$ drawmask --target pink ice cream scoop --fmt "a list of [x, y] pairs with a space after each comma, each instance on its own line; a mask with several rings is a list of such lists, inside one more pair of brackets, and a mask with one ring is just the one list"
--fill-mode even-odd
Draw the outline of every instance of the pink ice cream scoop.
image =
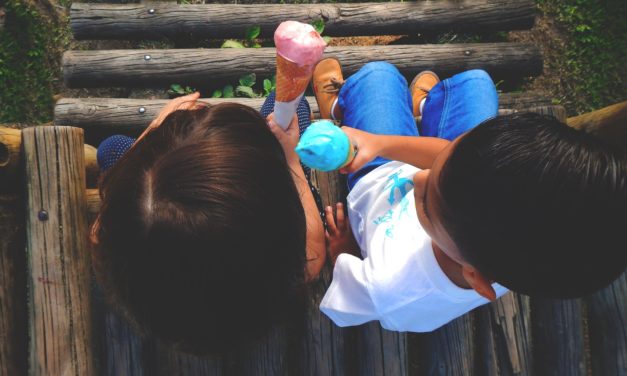
[[321, 59], [326, 43], [311, 25], [295, 21], [285, 21], [279, 25], [274, 34], [274, 39], [277, 53], [287, 59], [300, 65], [314, 65]]

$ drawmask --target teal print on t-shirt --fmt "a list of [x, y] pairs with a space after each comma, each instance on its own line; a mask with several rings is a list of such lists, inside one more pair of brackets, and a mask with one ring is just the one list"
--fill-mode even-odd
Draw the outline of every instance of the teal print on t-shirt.
[[398, 171], [388, 177], [387, 181], [391, 181], [391, 185], [386, 186], [384, 189], [390, 189], [388, 201], [391, 206], [395, 201], [395, 193], [397, 189], [400, 194], [401, 200], [407, 193], [405, 186], [408, 184], [412, 186], [414, 185], [412, 179], [403, 178], [399, 178], [399, 176], [402, 172], [402, 169], [399, 169]]

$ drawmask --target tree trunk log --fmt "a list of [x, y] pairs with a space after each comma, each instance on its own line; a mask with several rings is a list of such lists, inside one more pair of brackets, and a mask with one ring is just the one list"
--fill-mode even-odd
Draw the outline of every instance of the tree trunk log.
[[592, 375], [627, 375], [627, 274], [623, 273], [614, 283], [587, 299], [588, 305], [588, 318], [590, 334], [590, 346], [592, 370]]
[[[138, 136], [145, 128], [158, 114], [168, 100], [135, 99], [117, 98], [63, 98], [58, 101], [55, 107], [55, 124], [80, 127], [91, 133], [96, 128], [109, 128], [108, 135], [119, 133]], [[519, 109], [540, 104], [547, 105], [547, 100], [531, 96], [519, 97], [515, 94], [499, 94], [499, 107], [504, 108], [515, 108]], [[265, 98], [231, 98], [227, 99], [203, 98], [202, 102], [213, 104], [228, 102], [240, 103], [251, 107], [259, 110]], [[315, 97], [306, 97], [315, 118], [319, 118], [319, 111]]]
[[[254, 73], [260, 76], [271, 76], [275, 71], [275, 48], [259, 48], [255, 49], [186, 49], [164, 50], [118, 50], [66, 51], [63, 56], [63, 68], [65, 84], [70, 87], [166, 87], [171, 84], [182, 84], [202, 87], [215, 84], [216, 80], [236, 79], [243, 74]], [[411, 77], [425, 69], [435, 69], [444, 76], [470, 69], [485, 69], [495, 78], [520, 77], [537, 75], [542, 72], [542, 58], [537, 46], [512, 43], [480, 43], [476, 44], [363, 46], [330, 47], [326, 49], [326, 56], [334, 56], [342, 62], [344, 75], [351, 75], [368, 62], [383, 59], [393, 64], [404, 74]]]
[[26, 272], [24, 220], [23, 194], [0, 195], [0, 375], [25, 375], [27, 371], [27, 341], [28, 337], [27, 308]]
[[82, 129], [67, 127], [36, 127], [26, 129], [22, 132], [25, 161], [27, 196], [26, 219], [27, 249], [30, 277], [30, 373], [34, 375], [95, 375], [93, 347], [91, 331], [90, 266], [89, 254], [87, 250], [87, 224], [85, 196], [85, 175], [83, 133]]
[[395, 35], [435, 33], [449, 31], [468, 31], [472, 32], [505, 31], [520, 29], [528, 29], [533, 26], [535, 9], [533, 1], [483, 0], [470, 0], [459, 2], [450, 0], [438, 2], [322, 4], [264, 4], [246, 5], [228, 4], [178, 5], [170, 3], [155, 3], [138, 5], [119, 5], [74, 3], [71, 8], [71, 28], [76, 39], [150, 39], [173, 38], [244, 38], [247, 28], [253, 25], [261, 27], [261, 37], [271, 38], [277, 26], [284, 20], [294, 20], [310, 24], [321, 19], [325, 22], [324, 34], [332, 36], [379, 35]]

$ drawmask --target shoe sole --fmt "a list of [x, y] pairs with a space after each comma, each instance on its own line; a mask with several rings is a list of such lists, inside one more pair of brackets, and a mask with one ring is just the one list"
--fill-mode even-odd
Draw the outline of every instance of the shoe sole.
[[435, 76], [438, 82], [440, 82], [439, 76], [434, 72], [432, 71], [427, 70], [419, 73], [412, 81], [410, 85], [410, 93], [413, 89], [415, 84], [420, 77], [426, 74], [431, 74]]
[[[323, 61], [326, 60], [334, 60], [338, 63], [340, 70], [341, 73], [342, 71], [342, 66], [339, 60], [340, 59], [338, 59], [334, 57], [326, 57], [318, 62], [314, 68], [314, 73], [316, 69], [318, 64]], [[316, 93], [314, 86], [314, 82], [313, 75], [312, 73], [311, 87], [315, 97], [318, 108], [320, 108], [320, 104], [318, 100], [318, 97], [315, 95]], [[343, 75], [342, 73], [342, 77], [343, 79]]]

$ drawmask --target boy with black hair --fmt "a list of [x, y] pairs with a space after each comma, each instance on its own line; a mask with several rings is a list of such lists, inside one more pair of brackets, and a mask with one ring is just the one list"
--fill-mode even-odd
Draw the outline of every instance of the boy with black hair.
[[[331, 207], [327, 207], [329, 253], [335, 264], [332, 282], [321, 304], [321, 310], [341, 327], [378, 320], [387, 330], [429, 332], [478, 306], [500, 297], [509, 289], [534, 296], [573, 297], [584, 295], [607, 285], [624, 271], [626, 259], [624, 229], [627, 222], [627, 175], [624, 153], [612, 150], [592, 136], [570, 128], [549, 117], [532, 114], [519, 114], [497, 117], [497, 93], [489, 76], [484, 71], [468, 71], [441, 82], [433, 72], [420, 73], [407, 91], [406, 82], [394, 67], [384, 62], [369, 63], [344, 83], [338, 61], [326, 58], [315, 69], [313, 83], [322, 117], [339, 118], [354, 128], [343, 127], [359, 151], [352, 163], [342, 170], [347, 173], [350, 193], [347, 199], [350, 225], [346, 223], [343, 205], [337, 204], [335, 218]], [[413, 116], [423, 115], [419, 138]]]

